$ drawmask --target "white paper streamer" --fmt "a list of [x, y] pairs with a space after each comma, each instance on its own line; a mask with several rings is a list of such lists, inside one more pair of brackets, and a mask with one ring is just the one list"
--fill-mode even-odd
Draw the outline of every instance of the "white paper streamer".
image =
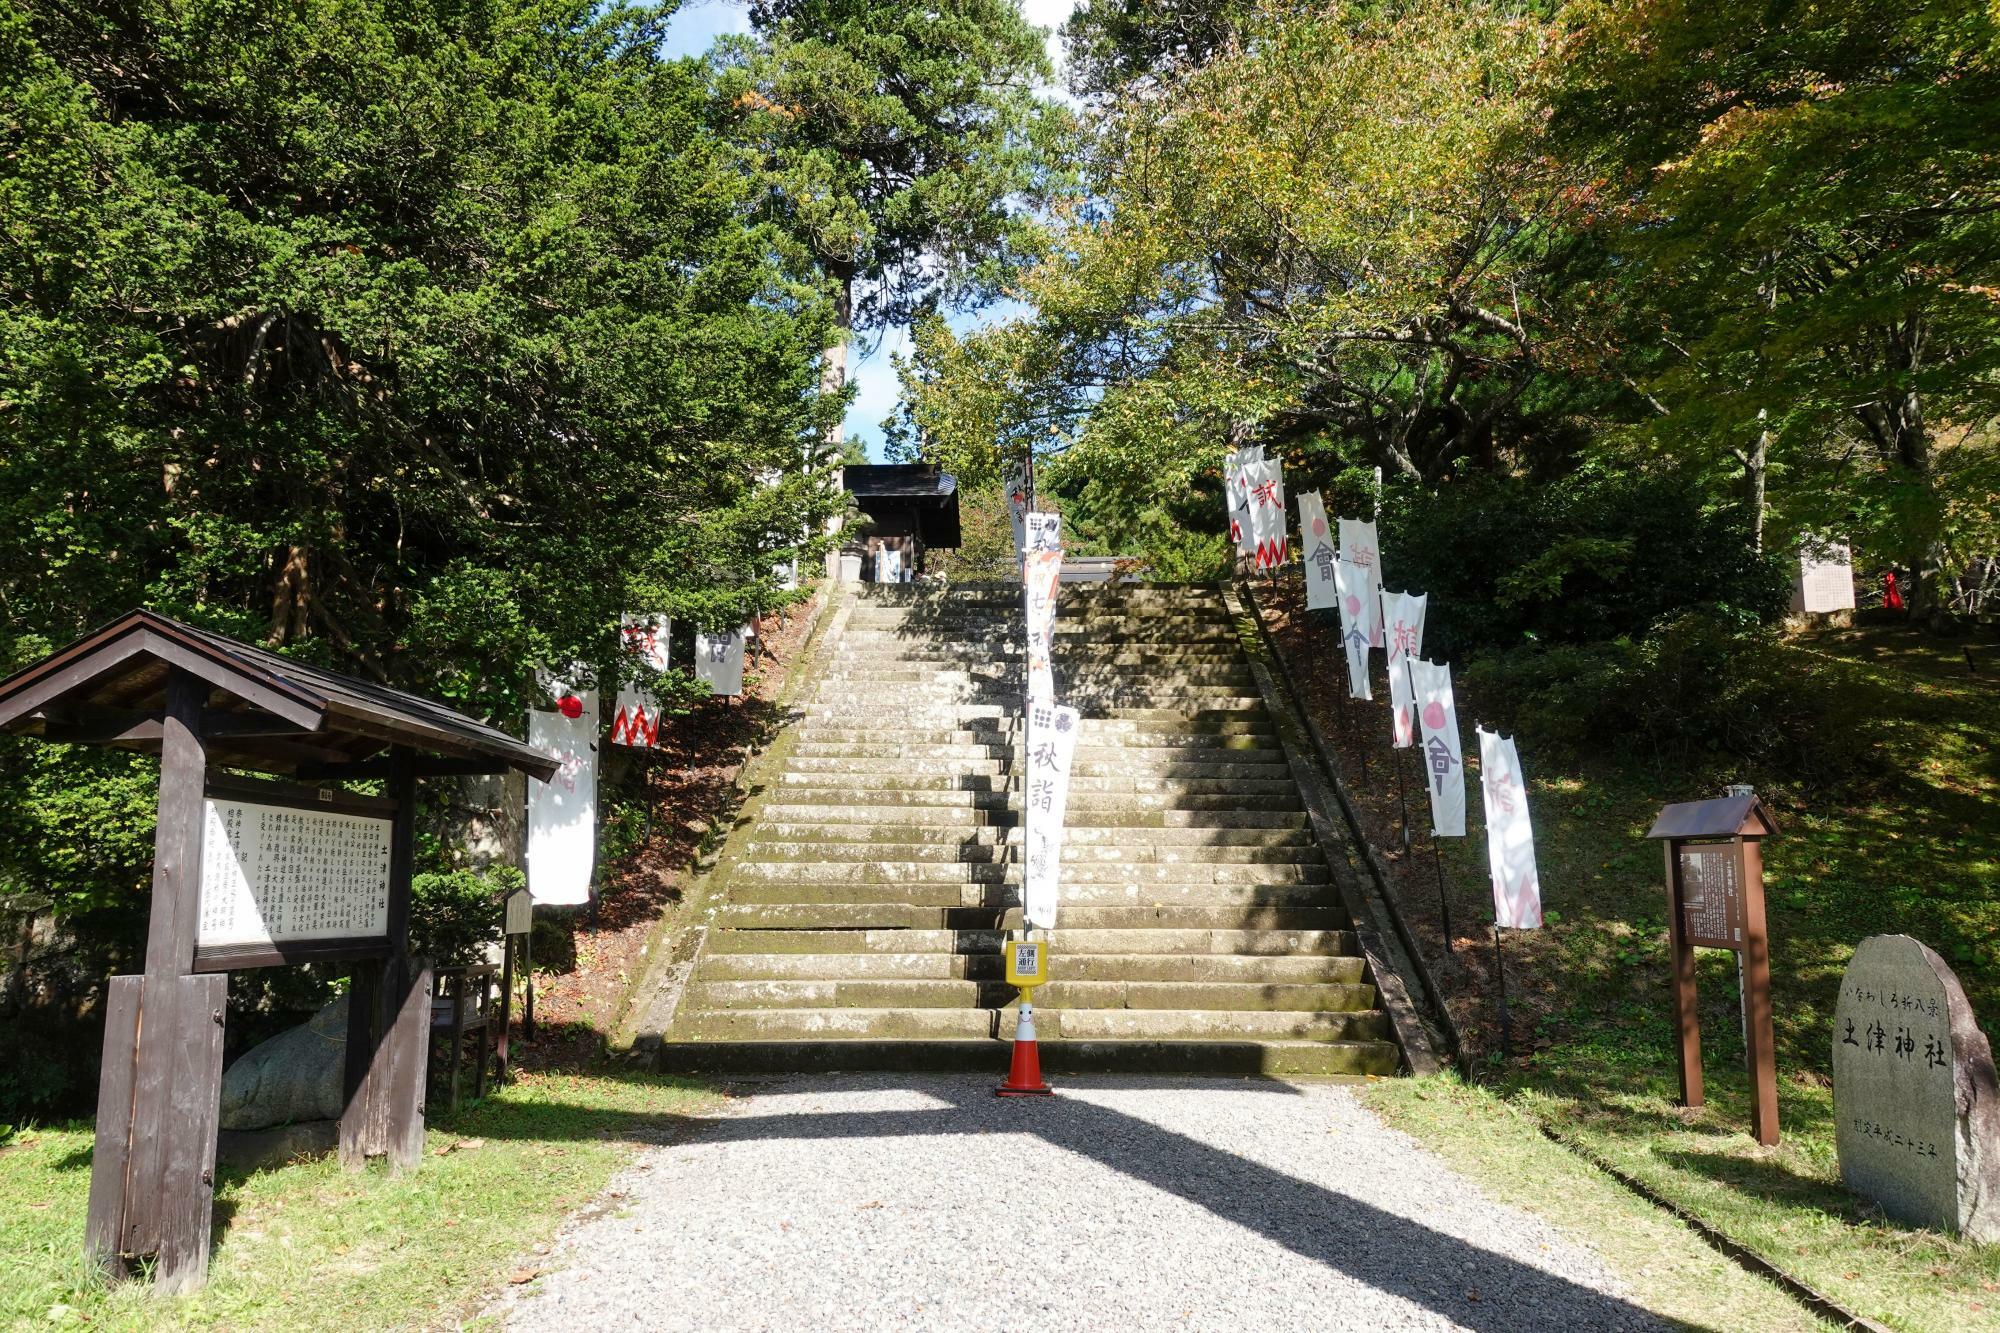
[[1433, 815], [1433, 836], [1465, 836], [1465, 795], [1463, 763], [1449, 665], [1411, 658], [1407, 661], [1417, 708], [1422, 745], [1420, 752]]
[[696, 633], [696, 676], [709, 684], [713, 695], [735, 696], [743, 693], [744, 650], [748, 626], [716, 635]]
[[1407, 748], [1414, 743], [1416, 727], [1408, 673], [1404, 661], [1421, 657], [1427, 601], [1426, 594], [1392, 593], [1384, 591], [1380, 595], [1384, 640], [1387, 648], [1392, 714], [1392, 743], [1395, 748]]
[[1023, 895], [1023, 912], [1029, 926], [1046, 929], [1055, 927], [1060, 885], [1061, 847], [1069, 773], [1080, 724], [1078, 710], [1045, 702], [1033, 702], [1027, 710]]
[[1350, 698], [1372, 700], [1372, 686], [1370, 678], [1368, 630], [1374, 618], [1368, 611], [1367, 570], [1346, 560], [1335, 560], [1335, 577], [1342, 635], [1342, 643], [1347, 662]]
[[1322, 609], [1337, 606], [1339, 599], [1334, 566], [1339, 558], [1334, 535], [1327, 518], [1320, 492], [1307, 490], [1298, 496], [1299, 522], [1305, 572], [1307, 609]]
[[1534, 929], [1542, 925], [1540, 890], [1525, 783], [1514, 740], [1479, 729], [1482, 786], [1496, 925], [1507, 928]]
[[[610, 739], [612, 744], [640, 748], [655, 748], [660, 720], [660, 707], [656, 697], [635, 683], [627, 681], [618, 692]], [[668, 670], [671, 621], [663, 616], [641, 613], [626, 613], [621, 618], [621, 636], [625, 650], [656, 671]]]
[[549, 691], [557, 707], [551, 710], [529, 710], [527, 743], [555, 758], [561, 767], [547, 783], [529, 778], [526, 859], [528, 886], [534, 902], [549, 905], [578, 905], [589, 901], [595, 854], [599, 695], [595, 690], [574, 691], [565, 683], [554, 683]]
[[1378, 618], [1380, 594], [1383, 586], [1380, 569], [1379, 549], [1374, 521], [1343, 518], [1338, 521], [1339, 535], [1339, 558], [1349, 561], [1367, 570], [1368, 582], [1365, 597], [1370, 622], [1368, 626], [1369, 643], [1371, 647], [1383, 647], [1382, 627]]

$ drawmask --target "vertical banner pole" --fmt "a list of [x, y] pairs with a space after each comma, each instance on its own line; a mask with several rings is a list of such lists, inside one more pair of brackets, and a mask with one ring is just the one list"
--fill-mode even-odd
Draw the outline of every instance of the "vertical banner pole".
[[1407, 801], [1404, 768], [1399, 752], [1392, 746], [1391, 761], [1396, 773], [1399, 810], [1400, 841], [1403, 854], [1407, 858], [1410, 847], [1409, 815]]
[[1500, 1052], [1503, 1059], [1511, 1058], [1511, 1025], [1506, 990], [1501, 930], [1496, 917], [1493, 932], [1494, 952], [1498, 997], [1500, 1040]]
[[1440, 846], [1434, 834], [1431, 841], [1440, 901], [1441, 918], [1445, 948], [1448, 956], [1453, 953], [1453, 932], [1450, 918]]

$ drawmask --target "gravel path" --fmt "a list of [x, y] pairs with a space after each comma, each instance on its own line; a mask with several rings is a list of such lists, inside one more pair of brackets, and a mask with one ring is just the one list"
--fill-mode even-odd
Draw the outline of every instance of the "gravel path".
[[1596, 1255], [1529, 1215], [1495, 1204], [1401, 1133], [1384, 1127], [1338, 1085], [1072, 1077], [1052, 1100], [995, 1099], [990, 1077], [902, 1075], [802, 1077], [760, 1084], [684, 1141], [653, 1149], [614, 1184], [604, 1206], [571, 1222], [535, 1283], [510, 1291], [490, 1313], [521, 1329], [1231, 1329], [1651, 1329], [1665, 1326], [1631, 1303]]

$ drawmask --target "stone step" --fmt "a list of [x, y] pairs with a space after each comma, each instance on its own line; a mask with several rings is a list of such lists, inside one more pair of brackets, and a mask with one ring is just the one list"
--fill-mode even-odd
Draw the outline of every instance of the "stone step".
[[[1020, 929], [1019, 908], [924, 906], [886, 902], [746, 902], [733, 900], [717, 908], [713, 923], [719, 931], [765, 932], [776, 931], [945, 930]], [[1065, 902], [1059, 919], [1078, 929], [1140, 930], [1321, 932], [1344, 929], [1349, 924], [1343, 912], [1330, 901], [1312, 905], [1275, 905], [1260, 903], [1178, 903], [1154, 905], [1150, 902], [1134, 905], [1105, 905]]]
[[[705, 1011], [760, 1009], [956, 1009], [991, 1010], [1017, 1006], [1020, 993], [1001, 979], [890, 977], [886, 978], [767, 978], [695, 981], [683, 1001]], [[1050, 1010], [1164, 1010], [1337, 1014], [1374, 1009], [1375, 987], [1366, 984], [1316, 983], [1257, 983], [1212, 981], [1052, 980], [1036, 992], [1037, 1014]]]
[[[870, 806], [856, 805], [856, 794], [832, 789], [794, 788], [782, 790], [778, 801], [763, 808], [762, 816], [775, 822], [851, 823], [865, 827], [923, 824], [967, 828], [1019, 825], [1018, 801], [1009, 804], [1000, 794], [941, 791], [896, 792], [897, 801], [883, 801], [878, 793]], [[1103, 795], [1090, 796], [1090, 804], [1073, 794], [1065, 817], [1066, 828], [1305, 828], [1306, 819], [1295, 798], [1272, 797], [1268, 808], [1244, 810], [1245, 798], [1217, 796]]]
[[[846, 861], [743, 861], [730, 872], [734, 892], [748, 892], [764, 885], [812, 886], [814, 893], [794, 901], [840, 901], [826, 890], [898, 887], [1018, 884], [1020, 877], [1019, 865], [875, 859]], [[1236, 888], [1327, 884], [1331, 878], [1325, 864], [1244, 864], [1181, 862], [1146, 864], [1090, 862], [1065, 866], [1061, 877], [1065, 900], [1088, 889], [1156, 894], [1171, 886], [1210, 886]], [[852, 901], [872, 901], [873, 893]]]
[[[1136, 779], [1195, 779], [1288, 781], [1290, 768], [1282, 762], [1149, 760], [1076, 760], [1072, 765], [1071, 790], [1079, 790], [1077, 779], [1097, 777], [1122, 778], [1128, 783]], [[952, 778], [968, 776], [997, 776], [1011, 772], [1011, 761], [995, 759], [955, 761], [907, 759], [888, 762], [862, 758], [794, 757], [788, 761], [788, 772], [829, 775], [834, 774], [873, 775], [892, 765], [898, 774]]]
[[[1254, 675], [1246, 662], [1226, 662], [1121, 666], [1087, 655], [1074, 662], [1053, 661], [1052, 668], [1056, 681], [1078, 687], [1099, 684], [1153, 683], [1158, 685], [1211, 683], [1254, 684]], [[956, 665], [925, 666], [892, 662], [850, 664], [855, 669], [830, 672], [828, 679], [904, 685], [915, 683], [956, 684], [997, 681], [1019, 689], [1023, 665], [1019, 662], [966, 665], [961, 657]]]
[[[828, 657], [837, 675], [843, 668], [885, 666], [893, 664], [963, 666], [969, 661], [1019, 670], [1025, 648], [1019, 640], [991, 643], [975, 654], [970, 654], [960, 645], [923, 639], [902, 639], [843, 645]], [[1095, 648], [1073, 651], [1059, 644], [1051, 663], [1058, 670], [1073, 664], [1120, 667], [1243, 664], [1241, 646], [1234, 642], [1145, 648]]]
[[[890, 844], [932, 844], [946, 846], [1019, 847], [1024, 839], [1019, 825], [947, 825], [893, 822], [895, 812], [884, 812], [882, 823], [789, 821], [769, 818], [768, 810], [755, 829], [756, 842], [857, 845]], [[1199, 849], [1313, 847], [1311, 837], [1297, 826], [1278, 828], [1154, 828], [1139, 834], [1123, 828], [1069, 826], [1063, 832], [1063, 846], [1145, 847]]]
[[[1081, 765], [1130, 763], [1150, 765], [1192, 763], [1283, 764], [1287, 757], [1282, 749], [1227, 745], [1166, 745], [1079, 743], [1072, 756], [1072, 773], [1081, 772]], [[793, 751], [793, 760], [831, 758], [944, 761], [955, 767], [957, 761], [1018, 760], [1025, 754], [1024, 746], [967, 744], [870, 744], [815, 741], [802, 738]]]
[[[1036, 1010], [1040, 1040], [1363, 1041], [1383, 1041], [1390, 1037], [1386, 1017], [1380, 1010], [1312, 1012], [1242, 1010], [1078, 1009]], [[991, 1038], [1012, 1029], [1013, 1020], [997, 1009], [961, 1008], [776, 1007], [732, 1010], [682, 1009], [670, 1037], [675, 1040], [730, 1041], [926, 1040]]]
[[[1126, 1041], [1068, 1040], [1049, 1036], [1041, 1046], [1043, 1071], [1054, 1076], [1082, 1073], [1169, 1074], [1286, 1078], [1352, 1078], [1394, 1075], [1402, 1064], [1397, 1046], [1391, 1041]], [[664, 1073], [681, 1075], [776, 1074], [802, 1072], [876, 1071], [991, 1072], [1006, 1066], [1012, 1034], [1011, 1022], [999, 1024], [1006, 1032], [975, 1040], [670, 1041], [662, 1045], [656, 1066]]]
[[[1207, 959], [1221, 959], [1229, 967], [1232, 959], [1288, 959], [1325, 956], [1356, 968], [1326, 980], [1359, 981], [1358, 943], [1351, 931], [1336, 929], [1121, 928], [1111, 927], [1085, 928], [1065, 925], [1041, 934], [1050, 941], [1052, 958], [1121, 957], [1185, 959], [1193, 970], [1208, 966]], [[708, 955], [802, 953], [826, 956], [881, 953], [975, 954], [999, 956], [1006, 935], [999, 929], [752, 929], [715, 931], [709, 935]]]
[[[965, 725], [928, 728], [886, 724], [835, 727], [813, 722], [802, 723], [795, 732], [799, 739], [851, 743], [1008, 743], [1018, 739], [1024, 730], [1017, 715], [1008, 718], [974, 719]], [[1103, 738], [1107, 740], [1129, 738], [1160, 743], [1237, 743], [1240, 738], [1273, 738], [1277, 733], [1268, 718], [1233, 716], [1224, 722], [1167, 724], [1087, 718], [1079, 724], [1080, 739]]]
[[[877, 839], [782, 839], [760, 827], [756, 838], [744, 846], [744, 861], [759, 864], [798, 863], [964, 864], [968, 865], [1019, 864], [1023, 848], [1019, 839], [1005, 841], [970, 838], [955, 840], [884, 841]], [[1128, 835], [1111, 841], [1065, 837], [1060, 851], [1064, 865], [1248, 864], [1277, 865], [1318, 861], [1318, 853], [1297, 841], [1273, 846], [1159, 845]]]
[[[1360, 957], [1312, 956], [1249, 956], [1122, 953], [1072, 954], [1050, 944], [1049, 970], [1052, 982], [1182, 982], [1303, 985], [1322, 984], [1361, 985], [1365, 964]], [[996, 931], [993, 950], [981, 952], [709, 952], [694, 973], [702, 981], [799, 979], [804, 980], [963, 979], [992, 981], [1003, 978], [1004, 964]], [[1372, 1007], [1372, 986], [1371, 997], [1357, 1007]]]
[[[1007, 704], [973, 703], [917, 708], [899, 704], [893, 707], [878, 699], [867, 705], [812, 706], [803, 715], [814, 723], [841, 726], [880, 726], [886, 718], [896, 718], [915, 727], [956, 726], [1020, 715], [1020, 700]], [[1141, 707], [1117, 706], [1084, 710], [1084, 721], [1111, 720], [1204, 724], [1223, 719], [1263, 718], [1263, 700], [1246, 698], [1221, 702], [1202, 701], [1198, 707]]]

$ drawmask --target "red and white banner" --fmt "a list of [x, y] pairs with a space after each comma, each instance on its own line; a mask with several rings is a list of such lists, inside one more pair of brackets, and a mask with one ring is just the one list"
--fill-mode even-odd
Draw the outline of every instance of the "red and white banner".
[[748, 625], [718, 634], [698, 633], [696, 637], [696, 673], [698, 678], [708, 683], [713, 695], [736, 696], [743, 694], [744, 655], [749, 629]]
[[1415, 742], [1416, 727], [1409, 677], [1404, 662], [1421, 657], [1427, 598], [1425, 594], [1391, 593], [1384, 590], [1379, 597], [1387, 653], [1392, 711], [1392, 743], [1395, 748], [1407, 748]]
[[1316, 491], [1307, 491], [1298, 496], [1299, 523], [1304, 559], [1307, 609], [1323, 609], [1337, 606], [1339, 601], [1335, 567], [1338, 557], [1334, 535], [1326, 515], [1321, 495]]
[[527, 742], [555, 759], [561, 767], [548, 782], [528, 779], [526, 864], [528, 885], [534, 903], [575, 906], [589, 901], [595, 853], [599, 696], [595, 690], [582, 690], [545, 678], [543, 682], [554, 708], [528, 711]]
[[[651, 749], [656, 746], [660, 719], [658, 700], [639, 683], [628, 681], [619, 689], [610, 738], [612, 744]], [[655, 672], [663, 672], [669, 668], [669, 639], [671, 621], [663, 616], [640, 613], [627, 613], [621, 617], [621, 636], [624, 650]]]
[[1027, 769], [1024, 792], [1023, 912], [1028, 926], [1050, 930], [1055, 926], [1060, 884], [1061, 847], [1070, 767], [1080, 727], [1080, 717], [1076, 709], [1033, 700], [1027, 710], [1026, 747]]
[[1028, 671], [1028, 698], [1032, 701], [1052, 701], [1054, 696], [1052, 662], [1055, 611], [1063, 556], [1060, 548], [1032, 550], [1023, 561], [1023, 575], [1026, 588], [1026, 624], [1025, 647]]
[[1375, 524], [1371, 521], [1343, 518], [1338, 521], [1339, 539], [1338, 557], [1367, 570], [1368, 585], [1364, 595], [1370, 621], [1367, 627], [1369, 646], [1383, 647], [1383, 633], [1379, 618], [1380, 595], [1383, 586]]
[[1540, 890], [1525, 783], [1514, 740], [1480, 729], [1481, 775], [1496, 926], [1534, 930], [1542, 925]]
[[1247, 465], [1264, 460], [1263, 446], [1258, 445], [1232, 451], [1225, 457], [1225, 497], [1228, 508], [1230, 540], [1238, 556], [1254, 556], [1256, 547], [1248, 497], [1248, 485], [1242, 471]]
[[1006, 501], [1011, 524], [1017, 559], [1026, 553], [1025, 520], [1029, 507], [1027, 466], [1021, 462], [1009, 463], [1005, 481]]
[[1340, 618], [1342, 646], [1346, 656], [1350, 698], [1372, 700], [1372, 686], [1369, 669], [1369, 643], [1368, 630], [1374, 618], [1368, 611], [1367, 570], [1343, 559], [1335, 561], [1335, 577]]
[[1030, 512], [1024, 518], [1025, 553], [1060, 549], [1061, 517], [1059, 513]]
[[1242, 473], [1250, 514], [1256, 568], [1260, 570], [1275, 569], [1284, 564], [1287, 557], [1287, 517], [1281, 462], [1266, 459], [1243, 466]]
[[1433, 836], [1465, 836], [1465, 792], [1463, 762], [1449, 665], [1412, 658], [1407, 659], [1422, 740], [1420, 752], [1433, 816]]

